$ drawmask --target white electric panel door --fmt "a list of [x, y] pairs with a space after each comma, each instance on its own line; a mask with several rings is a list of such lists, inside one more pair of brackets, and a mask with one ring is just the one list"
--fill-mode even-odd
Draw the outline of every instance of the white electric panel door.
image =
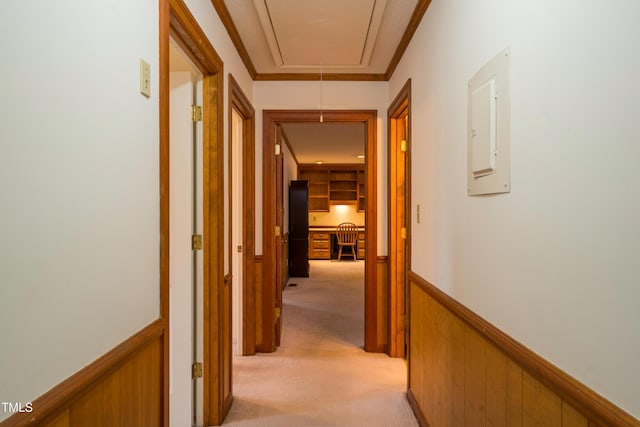
[[472, 93], [471, 101], [472, 119], [471, 141], [472, 163], [472, 170], [474, 177], [484, 176], [495, 172], [496, 146], [496, 105], [495, 80], [491, 79]]
[[468, 126], [467, 149], [467, 194], [471, 196], [511, 192], [510, 175], [510, 51], [506, 49], [491, 60], [484, 66], [468, 81]]

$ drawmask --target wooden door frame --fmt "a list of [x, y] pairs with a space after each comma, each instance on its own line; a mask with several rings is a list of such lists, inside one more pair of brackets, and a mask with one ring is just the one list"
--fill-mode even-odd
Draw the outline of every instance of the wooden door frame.
[[[229, 139], [229, 153], [231, 153], [232, 133], [232, 111], [236, 111], [241, 118], [243, 131], [241, 152], [242, 160], [242, 265], [243, 279], [241, 285], [243, 303], [242, 328], [243, 332], [242, 355], [254, 355], [256, 351], [256, 312], [255, 259], [255, 112], [252, 105], [233, 76], [229, 73], [229, 115], [228, 119]], [[229, 171], [229, 187], [230, 195], [233, 176], [230, 162]], [[233, 253], [230, 246], [230, 253]]]
[[[411, 263], [411, 148], [411, 79], [409, 79], [388, 108], [388, 186], [389, 190], [388, 207], [388, 238], [389, 272], [389, 353], [390, 357], [408, 357], [408, 351], [405, 354], [405, 346], [408, 350], [408, 339], [405, 333], [408, 329], [407, 276]], [[398, 143], [396, 135], [397, 121], [405, 117], [405, 111], [408, 118], [406, 126], [406, 132], [407, 148], [404, 156], [398, 156]], [[395, 202], [398, 185], [402, 184], [397, 175], [396, 169], [399, 162], [404, 171], [404, 203], [399, 207]], [[406, 239], [403, 244], [400, 233], [402, 225], [397, 219], [399, 215], [404, 215], [406, 222]], [[397, 255], [401, 244], [405, 247], [404, 260]], [[405, 280], [398, 280], [399, 274]]]
[[[221, 318], [223, 311], [221, 294], [224, 270], [224, 165], [223, 118], [224, 110], [223, 95], [224, 85], [223, 62], [189, 10], [182, 0], [159, 0], [159, 79], [160, 141], [160, 285], [161, 314], [168, 328], [169, 302], [169, 174], [169, 36], [174, 39], [203, 75], [203, 219], [204, 299], [203, 303], [204, 327], [204, 373], [203, 377], [204, 391], [204, 422], [208, 425], [220, 425], [232, 399], [222, 402], [222, 381], [218, 380], [222, 362], [222, 341]], [[168, 333], [164, 343], [163, 378], [164, 425], [168, 426], [169, 396]]]
[[[365, 352], [382, 352], [383, 347], [378, 344], [377, 302], [378, 298], [376, 261], [377, 255], [377, 110], [323, 110], [323, 123], [363, 123], [366, 127], [365, 165], [366, 169], [366, 202], [365, 215], [366, 231], [365, 254]], [[275, 281], [275, 252], [265, 253], [264, 248], [273, 240], [275, 225], [275, 125], [283, 123], [319, 123], [320, 110], [263, 110], [263, 189], [263, 251], [262, 328], [263, 339], [257, 350], [263, 352], [271, 352], [275, 350], [274, 309]]]
[[[275, 265], [275, 284], [274, 288], [275, 300], [275, 304], [277, 311], [275, 318], [275, 347], [280, 346], [280, 341], [282, 329], [282, 294], [283, 288], [282, 283], [284, 267], [283, 260], [283, 251], [284, 217], [283, 213], [284, 209], [284, 198], [285, 196], [283, 187], [284, 173], [284, 157], [283, 150], [280, 149], [279, 154], [276, 158], [275, 172], [276, 180], [276, 195], [275, 199], [276, 203], [276, 226], [279, 226], [280, 232], [275, 239], [275, 254], [277, 261]], [[283, 140], [282, 135], [282, 126], [276, 126], [276, 134], [281, 144]]]

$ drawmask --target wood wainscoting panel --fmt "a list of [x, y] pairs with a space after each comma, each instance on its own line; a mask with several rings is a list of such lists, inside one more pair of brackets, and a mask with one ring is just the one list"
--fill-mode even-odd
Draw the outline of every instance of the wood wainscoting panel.
[[264, 260], [262, 255], [256, 255], [255, 258], [254, 268], [255, 278], [255, 335], [254, 352], [260, 349], [263, 343], [263, 320], [262, 311], [263, 300], [262, 296], [264, 271]]
[[103, 404], [103, 387], [102, 383], [99, 383], [79, 399], [76, 402], [69, 410], [69, 424], [75, 426], [83, 425], [101, 427], [104, 425], [103, 420], [103, 415], [104, 411]]
[[507, 408], [508, 378], [507, 356], [500, 352], [494, 345], [486, 344], [486, 425], [494, 427], [507, 427], [507, 411], [504, 409]]
[[165, 425], [163, 418], [163, 398], [162, 387], [164, 319], [160, 318], [94, 362], [37, 399], [33, 403], [33, 412], [17, 414], [0, 423], [0, 427], [34, 426], [39, 427], [123, 427], [127, 426], [156, 427]]
[[539, 426], [562, 427], [562, 400], [542, 384], [525, 372], [523, 376], [523, 426], [528, 427]]
[[409, 311], [410, 329], [408, 399], [421, 425], [426, 426], [562, 427], [640, 427], [640, 422], [636, 419], [508, 336], [414, 273], [409, 272]]
[[511, 360], [507, 358], [507, 412], [507, 425], [511, 427], [522, 427], [523, 423], [523, 397], [522, 393], [523, 383], [523, 371], [521, 367]]
[[389, 332], [389, 306], [390, 302], [389, 297], [389, 261], [387, 256], [377, 256], [376, 261], [377, 283], [377, 307], [376, 311], [377, 321], [377, 343], [378, 347], [376, 351], [382, 353], [388, 352]]
[[44, 425], [43, 427], [69, 427], [70, 425], [69, 415], [69, 411], [67, 410], [61, 414], [53, 420]]
[[584, 415], [580, 414], [577, 410], [567, 403], [563, 401], [562, 406], [562, 427], [589, 427], [589, 421]]

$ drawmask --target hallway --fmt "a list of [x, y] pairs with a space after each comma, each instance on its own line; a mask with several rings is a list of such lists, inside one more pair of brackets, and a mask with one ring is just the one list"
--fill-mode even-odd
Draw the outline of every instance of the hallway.
[[418, 425], [406, 399], [406, 361], [363, 351], [364, 262], [311, 261], [311, 278], [291, 278], [298, 286], [288, 286], [283, 293], [283, 329], [282, 344], [275, 353], [235, 358], [233, 369], [234, 402], [224, 425], [243, 427], [254, 426], [405, 426]]

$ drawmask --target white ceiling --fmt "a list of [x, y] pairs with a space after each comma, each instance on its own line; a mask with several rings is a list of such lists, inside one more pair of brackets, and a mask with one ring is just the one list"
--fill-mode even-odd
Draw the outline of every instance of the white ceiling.
[[320, 160], [326, 163], [364, 163], [364, 159], [356, 156], [365, 154], [365, 124], [339, 123], [286, 123], [281, 126], [299, 163], [315, 163]]
[[418, 4], [425, 0], [217, 0], [223, 1], [257, 74], [319, 73], [322, 65], [323, 72], [343, 74], [369, 74], [384, 75], [404, 35]]
[[[328, 80], [388, 80], [430, 3], [430, 0], [211, 0], [247, 69], [254, 80], [318, 80], [322, 72]], [[314, 163], [320, 160], [326, 163], [365, 163], [356, 156], [365, 153], [365, 125], [320, 123], [314, 124], [291, 123], [282, 125], [299, 163]]]

